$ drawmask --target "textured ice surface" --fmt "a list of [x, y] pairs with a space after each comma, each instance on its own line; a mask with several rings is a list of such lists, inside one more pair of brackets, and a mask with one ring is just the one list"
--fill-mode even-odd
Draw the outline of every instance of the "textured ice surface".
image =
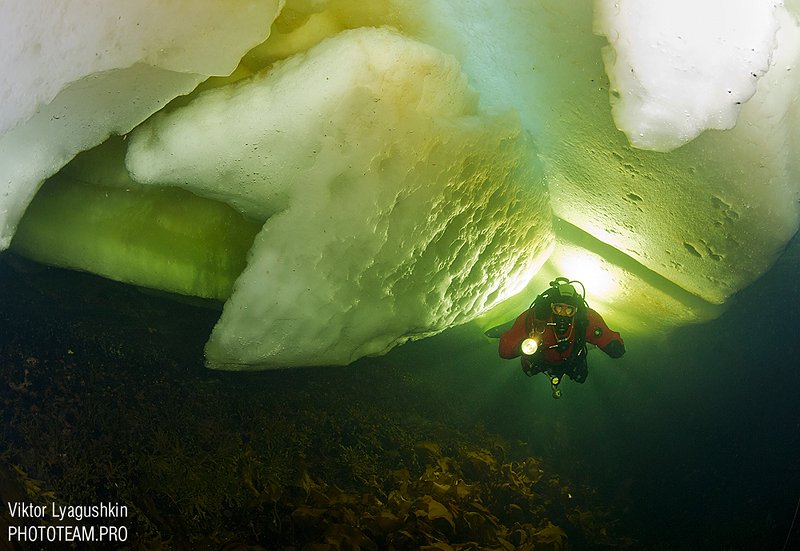
[[[767, 270], [797, 228], [800, 185], [796, 164], [797, 93], [800, 83], [797, 11], [796, 3], [775, 9], [777, 33], [770, 68], [758, 81], [757, 94], [741, 105], [740, 123], [729, 131], [710, 131], [668, 154], [636, 149], [616, 127], [609, 109], [609, 83], [601, 53], [606, 38], [593, 35], [594, 16], [591, 4], [582, 0], [508, 0], [506, 10], [490, 10], [487, 1], [459, 3], [454, 0], [436, 0], [429, 5], [439, 13], [434, 20], [447, 22], [425, 30], [424, 39], [458, 56], [485, 106], [513, 106], [519, 110], [524, 126], [531, 131], [545, 168], [554, 212], [561, 218], [634, 258], [637, 262], [705, 300], [719, 304]], [[735, 62], [737, 49], [729, 50]]]
[[0, 250], [7, 248], [17, 223], [42, 181], [57, 171], [77, 153], [100, 143], [112, 133], [125, 133], [176, 96], [189, 92], [209, 75], [231, 73], [244, 52], [267, 37], [270, 24], [282, 4], [280, 0], [187, 1], [121, 0], [10, 1], [0, 2], [0, 69], [3, 75], [0, 90]]
[[635, 0], [596, 0], [595, 30], [609, 40], [609, 46], [604, 49], [604, 58], [610, 82], [614, 120], [635, 147], [660, 151], [669, 151], [691, 140], [707, 129], [730, 129], [735, 125], [740, 105], [753, 97], [759, 79], [768, 69], [778, 27], [776, 8], [781, 2], [765, 0], [671, 0], [667, 2], [647, 2]]
[[180, 185], [230, 204], [266, 222], [206, 349], [209, 366], [236, 369], [348, 363], [364, 355], [381, 353], [406, 340], [426, 336], [465, 321], [519, 289], [545, 259], [551, 242], [550, 210], [541, 176], [535, 169], [532, 147], [514, 116], [485, 116], [475, 112], [475, 99], [455, 59], [435, 49], [386, 30], [368, 29], [344, 32], [269, 72], [232, 86], [205, 93], [188, 106], [155, 118], [131, 135], [127, 164], [135, 180]]

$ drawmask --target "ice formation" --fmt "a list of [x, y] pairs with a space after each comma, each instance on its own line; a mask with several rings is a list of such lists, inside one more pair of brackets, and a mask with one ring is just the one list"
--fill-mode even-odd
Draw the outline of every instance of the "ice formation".
[[233, 71], [244, 52], [268, 37], [270, 24], [283, 4], [282, 0], [189, 1], [185, 0], [66, 0], [55, 3], [44, 0], [1, 0], [0, 5], [0, 65], [2, 69], [0, 123], [0, 250], [7, 248], [20, 218], [42, 181], [53, 174], [79, 152], [95, 146], [113, 134], [124, 134], [177, 96], [189, 92], [210, 75], [225, 75]]
[[[444, 0], [434, 3], [449, 23], [425, 39], [457, 54], [486, 106], [514, 106], [533, 136], [545, 169], [555, 215], [635, 259], [647, 271], [655, 272], [706, 301], [719, 305], [768, 269], [798, 226], [798, 199], [800, 195], [796, 157], [797, 106], [794, 91], [798, 89], [798, 17], [800, 7], [793, 3], [768, 9], [774, 20], [767, 26], [777, 28], [768, 71], [757, 79], [757, 92], [740, 106], [739, 124], [727, 131], [710, 130], [668, 154], [637, 149], [617, 130], [609, 108], [611, 92], [601, 51], [609, 45], [604, 37], [591, 33], [597, 26], [596, 14], [610, 12], [620, 2], [608, 1], [609, 8], [593, 11], [589, 2], [554, 0], [508, 0], [509, 10], [487, 10], [485, 1], [463, 5]], [[725, 50], [737, 68], [736, 47]], [[632, 33], [630, 40], [636, 37], [636, 28], [620, 28]], [[692, 60], [703, 56], [701, 43]], [[647, 60], [655, 64], [662, 59], [657, 55]], [[660, 22], [639, 21], [643, 27]], [[702, 128], [702, 117], [692, 124]]]
[[246, 255], [261, 225], [249, 220], [225, 204], [203, 198], [182, 189], [144, 187], [131, 180], [124, 166], [125, 142], [118, 138], [106, 142], [101, 146], [80, 154], [42, 187], [18, 226], [13, 242], [14, 251], [36, 261], [91, 272], [120, 281], [188, 296], [225, 300], [230, 296], [234, 282], [245, 267]]
[[126, 165], [138, 182], [183, 186], [226, 203], [265, 223], [207, 347], [207, 360], [212, 367], [273, 367], [350, 362], [359, 357], [383, 352], [402, 341], [429, 335], [472, 318], [520, 288], [544, 259], [551, 245], [550, 210], [541, 176], [536, 172], [532, 150], [515, 116], [479, 116], [472, 93], [454, 57], [388, 30], [360, 29], [340, 33], [302, 55], [244, 82], [204, 93], [188, 106], [151, 120], [131, 135]]
[[768, 70], [778, 28], [775, 12], [780, 2], [740, 0], [673, 0], [669, 2], [645, 2], [634, 0], [600, 1], [596, 3], [595, 30], [609, 40], [609, 46], [604, 49], [604, 60], [610, 81], [614, 119], [635, 147], [660, 151], [670, 151], [690, 141], [707, 129], [729, 129], [735, 126], [740, 106], [755, 94], [758, 79]]
[[[217, 1], [190, 12], [216, 22], [222, 41], [242, 39], [228, 49], [192, 30], [170, 34], [167, 42], [196, 62], [213, 50], [232, 57], [257, 35], [271, 37], [243, 57], [234, 78], [256, 73], [245, 80], [200, 94], [155, 116], [129, 136], [128, 169], [140, 185], [121, 178], [137, 194], [143, 186], [180, 188], [238, 212], [261, 228], [206, 351], [212, 366], [239, 369], [347, 362], [473, 318], [538, 273], [524, 294], [485, 315], [488, 319], [511, 317], [550, 276], [561, 272], [586, 282], [589, 296], [611, 324], [628, 331], [661, 329], [711, 318], [731, 295], [766, 272], [799, 225], [797, 106], [800, 6], [796, 0], [755, 2], [595, 0], [517, 0], [296, 0], [242, 3], [263, 17], [216, 11]], [[52, 71], [21, 78], [5, 88], [0, 143], [0, 248], [6, 246], [22, 211], [40, 183], [73, 156], [114, 132], [123, 133], [176, 94], [218, 69], [150, 65], [164, 44], [148, 33], [115, 64], [98, 66], [76, 54]], [[44, 261], [102, 273], [126, 281], [141, 281], [143, 272], [165, 274], [146, 284], [196, 294], [227, 295], [237, 253], [213, 255], [197, 245], [198, 264], [176, 271], [121, 262], [123, 243], [110, 237], [83, 259], [56, 259], [62, 249], [33, 212], [26, 221], [25, 242]], [[82, 13], [70, 2], [67, 6], [97, 30], [71, 51], [95, 52], [102, 43], [116, 44], [106, 12]], [[26, 55], [38, 55], [32, 33], [0, 54], [7, 72], [19, 72]], [[64, 217], [61, 240], [74, 238], [91, 249], [90, 216]], [[38, 15], [19, 6], [3, 22], [7, 38]], [[58, 178], [104, 184], [98, 172], [75, 166]], [[45, 18], [40, 27], [72, 45], [70, 27]], [[228, 248], [223, 239], [213, 240], [199, 226], [193, 230], [211, 247]], [[132, 14], [150, 1], [125, 3]], [[206, 270], [221, 276], [196, 283]], [[166, 3], [182, 15], [183, 2]], [[101, 199], [82, 202], [102, 210]], [[143, 98], [134, 106], [117, 98]], [[114, 95], [97, 94], [108, 83]]]

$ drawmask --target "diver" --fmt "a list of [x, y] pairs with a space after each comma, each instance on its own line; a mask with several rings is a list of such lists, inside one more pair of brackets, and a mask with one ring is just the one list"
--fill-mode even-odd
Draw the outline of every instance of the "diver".
[[[544, 292], [537, 296], [528, 309], [518, 316], [512, 327], [500, 336], [499, 354], [502, 358], [511, 359], [521, 356], [522, 370], [529, 376], [544, 372], [550, 380], [553, 398], [561, 398], [560, 383], [565, 375], [578, 383], [583, 383], [588, 376], [587, 355], [587, 343], [595, 345], [613, 358], [620, 358], [625, 352], [624, 341], [618, 333], [608, 328], [600, 314], [590, 308], [585, 300], [585, 289], [582, 283], [562, 277], [557, 277]], [[584, 292], [580, 295], [573, 284], [579, 284]]]

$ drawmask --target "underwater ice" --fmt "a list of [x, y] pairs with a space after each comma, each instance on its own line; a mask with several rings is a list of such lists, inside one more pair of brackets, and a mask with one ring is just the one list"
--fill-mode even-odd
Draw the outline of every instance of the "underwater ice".
[[[507, 321], [552, 275], [566, 273], [587, 283], [589, 298], [618, 329], [652, 331], [711, 318], [731, 296], [767, 271], [798, 226], [797, 88], [800, 41], [798, 2], [671, 2], [668, 6], [624, 0], [556, 0], [384, 0], [376, 2], [288, 0], [272, 28], [270, 39], [243, 58], [240, 73], [265, 68], [248, 79], [195, 96], [188, 104], [158, 114], [129, 135], [128, 169], [142, 185], [178, 187], [231, 206], [263, 226], [206, 350], [210, 366], [236, 369], [343, 363], [471, 319], [522, 286], [538, 270], [527, 292], [487, 314], [488, 320]], [[121, 105], [85, 85], [117, 73], [74, 62], [76, 77], [53, 77], [54, 101], [24, 92], [35, 84], [22, 78], [0, 120], [25, 121], [28, 97], [39, 113], [0, 138], [3, 237], [8, 240], [23, 209], [40, 184], [76, 152], [96, 144], [111, 132], [123, 133], [176, 94], [181, 86], [167, 78], [142, 81], [158, 98], [124, 124], [103, 120]], [[131, 98], [140, 79], [113, 82], [113, 98]], [[103, 48], [103, 32], [81, 45], [81, 51]], [[74, 120], [60, 134], [53, 115], [64, 112]], [[214, 16], [232, 30], [240, 25], [233, 12]], [[72, 266], [97, 272], [97, 256]], [[54, 246], [44, 238], [37, 245], [45, 259]], [[266, 37], [270, 18], [249, 29]], [[121, 268], [107, 276], [135, 281]], [[75, 132], [98, 121], [99, 132]], [[188, 56], [200, 46], [180, 41]], [[77, 88], [66, 86], [71, 78], [84, 78]]]
[[[798, 226], [797, 107], [798, 6], [794, 3], [772, 9], [776, 31], [769, 70], [758, 79], [756, 94], [741, 105], [737, 125], [728, 131], [709, 130], [668, 154], [637, 149], [616, 129], [609, 107], [610, 92], [602, 52], [608, 41], [590, 32], [597, 26], [596, 13], [584, 2], [541, 1], [533, 3], [511, 0], [508, 10], [480, 10], [481, 2], [462, 10], [441, 8], [450, 2], [437, 2], [442, 12], [460, 14], [429, 40], [457, 53], [486, 106], [514, 106], [532, 135], [544, 165], [554, 213], [560, 219], [633, 258], [641, 265], [635, 277], [656, 274], [712, 304], [721, 304], [768, 269]], [[624, 309], [626, 317], [645, 312], [637, 300], [620, 302], [615, 309]], [[621, 290], [628, 273], [614, 287]], [[666, 326], [679, 318], [664, 318]], [[616, 291], [602, 298], [614, 298]]]
[[547, 256], [551, 242], [550, 211], [540, 173], [536, 174], [531, 146], [514, 116], [487, 117], [476, 114], [474, 97], [455, 59], [434, 48], [386, 30], [361, 29], [342, 32], [304, 54], [240, 84], [207, 92], [182, 109], [152, 119], [132, 134], [126, 165], [138, 182], [187, 186], [195, 192], [218, 199], [265, 223], [252, 248], [247, 269], [241, 275], [205, 350], [211, 367], [273, 367], [350, 362], [365, 355], [385, 352], [399, 342], [429, 335], [472, 318], [518, 290]]
[[610, 82], [614, 120], [635, 147], [668, 152], [695, 138], [707, 129], [726, 130], [735, 126], [740, 105], [750, 99], [756, 91], [758, 80], [769, 68], [770, 56], [774, 48], [778, 23], [775, 12], [780, 2], [740, 0], [672, 0], [668, 2], [644, 2], [622, 0], [596, 3], [595, 31], [609, 39], [609, 47], [604, 49], [604, 59]]
[[281, 0], [232, 0], [228, 2], [176, 0], [65, 0], [55, 3], [44, 0], [4, 1], [0, 6], [0, 66], [3, 76], [0, 88], [0, 250], [8, 247], [19, 219], [44, 179], [52, 175], [79, 152], [95, 146], [114, 134], [125, 134], [176, 96], [188, 93], [209, 76], [230, 74], [244, 53], [269, 35], [269, 27], [280, 9]]

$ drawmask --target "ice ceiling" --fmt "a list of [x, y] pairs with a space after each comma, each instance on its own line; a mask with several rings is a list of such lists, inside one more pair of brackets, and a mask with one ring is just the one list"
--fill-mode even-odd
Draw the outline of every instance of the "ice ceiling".
[[512, 318], [553, 275], [564, 274], [586, 283], [589, 302], [624, 332], [661, 330], [714, 317], [731, 295], [765, 273], [797, 228], [799, 208], [797, 106], [800, 6], [797, 1], [674, 0], [670, 2], [558, 0], [388, 0], [62, 1], [3, 1], [0, 98], [0, 246], [43, 262], [92, 272], [137, 285], [227, 301], [205, 350], [210, 368], [249, 369], [345, 363], [477, 318], [486, 326]]

